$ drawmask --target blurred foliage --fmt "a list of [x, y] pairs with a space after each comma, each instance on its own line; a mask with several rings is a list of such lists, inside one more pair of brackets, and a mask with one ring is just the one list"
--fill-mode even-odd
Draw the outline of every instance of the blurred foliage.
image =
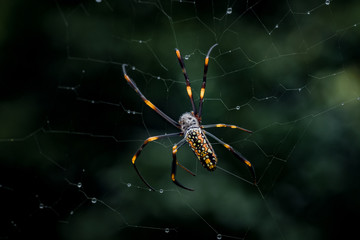
[[[355, 224], [360, 212], [359, 176], [360, 100], [358, 31], [360, 4], [355, 1], [307, 1], [195, 1], [70, 1], [18, 1], [0, 2], [0, 166], [1, 222], [0, 239], [42, 238], [47, 239], [131, 239], [137, 238], [178, 239], [190, 238], [213, 239], [228, 236], [249, 239], [337, 239], [357, 235]], [[171, 147], [182, 138], [168, 139], [149, 144], [137, 161], [140, 171], [152, 185], [164, 193], [149, 192], [136, 174], [130, 161], [132, 156], [147, 137], [177, 131], [146, 106], [124, 80], [121, 65], [128, 64], [128, 73], [147, 97], [174, 120], [192, 108], [185, 90], [183, 77], [173, 49], [178, 47], [183, 55], [197, 103], [202, 79], [204, 58], [210, 46], [219, 43], [211, 54], [203, 113], [203, 124], [218, 123], [234, 124], [253, 130], [251, 135], [230, 129], [214, 129], [208, 130], [241, 152], [254, 164], [259, 181], [257, 187], [247, 183], [252, 180], [245, 167], [218, 144], [214, 144], [221, 168], [211, 174], [202, 168], [189, 148], [185, 145], [177, 154], [181, 163], [196, 173], [196, 178], [179, 169], [177, 177], [184, 185], [197, 189], [191, 193], [178, 188], [170, 181]]]

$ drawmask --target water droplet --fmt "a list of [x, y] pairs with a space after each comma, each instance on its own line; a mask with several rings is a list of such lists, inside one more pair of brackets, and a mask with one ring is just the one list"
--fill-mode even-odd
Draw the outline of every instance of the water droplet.
[[83, 68], [82, 73], [84, 74], [86, 72]]
[[91, 100], [91, 103], [94, 104], [96, 102], [93, 100]]
[[325, 5], [330, 5], [330, 0], [326, 0], [325, 3]]
[[136, 69], [135, 66], [131, 66], [133, 67], [130, 69], [135, 70]]
[[101, 0], [95, 0], [97, 3], [101, 3], [103, 1]]
[[165, 191], [163, 189], [159, 189], [159, 193], [163, 193]]
[[74, 211], [70, 211], [70, 213], [68, 214], [73, 215], [74, 213]]
[[134, 111], [131, 113], [134, 115], [137, 113]]
[[344, 103], [341, 103], [342, 106], [344, 106]]
[[169, 228], [165, 228], [164, 232], [165, 230], [165, 233], [169, 233], [170, 231], [170, 229]]
[[277, 24], [276, 23], [275, 28], [279, 28], [279, 25]]
[[310, 15], [310, 11], [308, 11], [307, 14]]
[[44, 209], [44, 204], [42, 203], [39, 204], [39, 209]]
[[227, 9], [226, 14], [229, 14], [227, 15], [232, 14], [232, 8], [230, 7], [228, 8]]
[[77, 182], [77, 187], [80, 188], [82, 187], [82, 183], [80, 181], [78, 184]]
[[127, 110], [127, 113], [130, 114], [132, 112], [129, 110]]
[[97, 200], [94, 196], [91, 200], [91, 201], [94, 205], [97, 201]]
[[142, 42], [142, 40], [137, 41], [141, 44]]
[[356, 25], [358, 24], [354, 24], [354, 27], [358, 26]]
[[157, 79], [160, 80], [160, 76], [158, 76]]
[[241, 107], [240, 106], [236, 106], [235, 110], [236, 108], [236, 110], [240, 110]]
[[87, 170], [83, 169], [82, 168], [82, 172], [85, 172]]
[[190, 58], [190, 55], [185, 55], [184, 59], [187, 60]]
[[358, 97], [357, 100], [360, 100], [360, 97]]
[[222, 239], [222, 235], [221, 234], [217, 234], [217, 238], [218, 240]]
[[133, 185], [131, 183], [127, 183], [127, 187], [131, 187]]
[[302, 89], [300, 88], [298, 89], [299, 93]]

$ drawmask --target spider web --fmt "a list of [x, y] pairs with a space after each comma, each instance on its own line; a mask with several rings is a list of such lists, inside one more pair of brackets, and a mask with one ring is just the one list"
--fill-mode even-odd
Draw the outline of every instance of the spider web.
[[[344, 235], [342, 225], [350, 235], [355, 229], [350, 219], [359, 214], [358, 168], [359, 114], [360, 92], [357, 43], [360, 5], [355, 1], [250, 1], [63, 1], [44, 1], [38, 5], [13, 1], [2, 5], [1, 45], [4, 53], [2, 60], [0, 144], [1, 239], [13, 239], [33, 236], [50, 239], [113, 239], [142, 238], [178, 239], [191, 238], [214, 239], [303, 239], [304, 234], [310, 239], [337, 238]], [[178, 160], [197, 175], [193, 177], [179, 168], [177, 178], [183, 185], [196, 189], [192, 193], [179, 188], [170, 179], [171, 149], [182, 137], [170, 138], [150, 143], [136, 160], [143, 177], [158, 191], [150, 192], [136, 174], [131, 163], [132, 156], [147, 137], [178, 131], [144, 104], [124, 80], [121, 65], [128, 64], [128, 73], [149, 100], [176, 121], [182, 113], [192, 110], [186, 93], [185, 84], [174, 50], [178, 48], [183, 56], [195, 99], [198, 104], [205, 54], [214, 43], [220, 44], [211, 52], [203, 112], [203, 124], [223, 123], [234, 124], [252, 130], [252, 134], [225, 128], [208, 130], [239, 151], [253, 163], [258, 179], [257, 185], [252, 184], [251, 176], [244, 165], [222, 146], [209, 138], [219, 159], [218, 169], [211, 173], [204, 170], [187, 145], [178, 150]]]

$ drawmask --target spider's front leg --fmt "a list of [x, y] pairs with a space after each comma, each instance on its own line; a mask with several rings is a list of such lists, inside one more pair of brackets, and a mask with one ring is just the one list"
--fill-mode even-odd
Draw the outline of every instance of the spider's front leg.
[[123, 72], [124, 76], [125, 79], [132, 89], [137, 93], [147, 106], [148, 106], [152, 109], [167, 121], [177, 128], [179, 128], [179, 126], [178, 122], [177, 122], [164, 113], [158, 108], [150, 101], [145, 97], [137, 86], [136, 84], [129, 76], [126, 72], [126, 68], [127, 64], [123, 64], [122, 67]]

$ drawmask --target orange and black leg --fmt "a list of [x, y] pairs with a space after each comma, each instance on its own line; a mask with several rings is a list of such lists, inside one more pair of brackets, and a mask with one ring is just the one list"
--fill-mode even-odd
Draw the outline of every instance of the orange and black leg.
[[181, 167], [194, 176], [196, 175], [192, 173], [192, 172], [184, 167], [178, 163], [177, 159], [176, 154], [178, 150], [186, 141], [185, 139], [182, 139], [179, 143], [174, 145], [172, 153], [173, 157], [172, 165], [171, 176], [172, 181], [178, 186], [182, 188], [190, 191], [194, 191], [195, 190], [184, 186], [176, 180], [176, 173], [177, 165], [181, 166]]
[[128, 76], [126, 72], [126, 68], [127, 64], [123, 64], [122, 67], [123, 72], [124, 76], [125, 79], [128, 83], [135, 91], [141, 98], [145, 103], [147, 105], [161, 116], [166, 120], [173, 125], [178, 128], [180, 128], [180, 126], [178, 122], [174, 120], [164, 113], [159, 109], [142, 94], [138, 87], [137, 87], [135, 82]]
[[214, 124], [202, 125], [202, 128], [218, 128], [225, 127], [229, 128], [236, 129], [250, 133], [252, 133], [252, 131], [235, 125], [224, 124], [220, 123], [221, 124]]
[[246, 159], [242, 154], [238, 152], [232, 147], [228, 144], [224, 142], [212, 134], [208, 132], [205, 132], [205, 134], [206, 134], [221, 144], [231, 152], [232, 152], [234, 156], [242, 161], [248, 168], [253, 178], [254, 185], [255, 183], [256, 185], [256, 177], [254, 168], [251, 162]]
[[186, 70], [184, 62], [182, 58], [179, 50], [177, 49], [175, 49], [176, 53], [180, 66], [181, 66], [184, 77], [185, 78], [186, 86], [187, 93], [190, 99], [194, 115], [195, 113], [196, 115], [197, 111], [194, 102], [193, 98], [192, 91], [190, 84], [190, 83]]
[[204, 70], [202, 86], [200, 92], [199, 110], [198, 111], [198, 118], [201, 119], [202, 109], [203, 101], [205, 93], [206, 82], [208, 67], [209, 61], [209, 57], [211, 52], [214, 47], [218, 45], [219, 44], [214, 44], [209, 50], [207, 54], [205, 59]]
[[179, 136], [183, 133], [171, 133], [173, 134], [168, 134], [156, 136], [151, 137], [147, 138], [132, 158], [132, 163], [137, 173], [140, 178], [151, 190], [155, 191], [155, 189], [149, 184], [147, 182], [142, 176], [139, 171], [135, 164], [136, 159], [138, 158], [141, 153], [143, 149], [148, 143], [162, 138], [169, 137]]

